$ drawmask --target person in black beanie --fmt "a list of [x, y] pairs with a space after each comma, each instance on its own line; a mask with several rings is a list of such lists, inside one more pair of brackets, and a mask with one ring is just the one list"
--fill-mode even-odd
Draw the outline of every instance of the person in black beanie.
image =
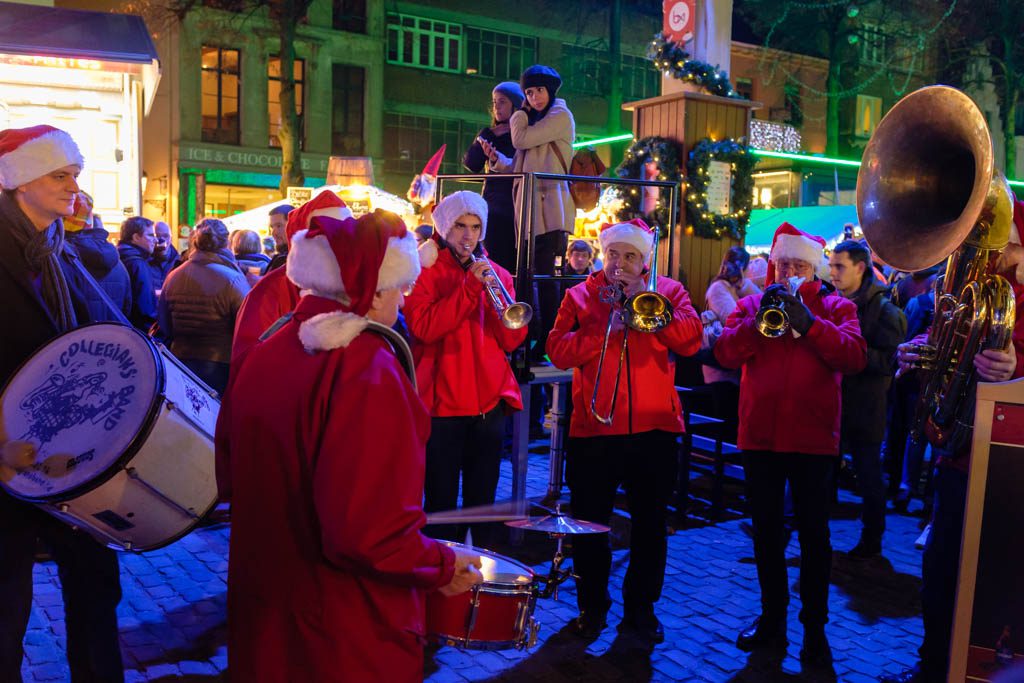
[[[73, 215], [83, 157], [73, 139], [65, 131], [44, 125], [0, 131], [0, 293], [8, 320], [18, 322], [0, 327], [0, 385], [7, 384], [19, 366], [54, 337], [91, 322], [110, 320], [116, 315], [97, 291], [73, 247], [66, 244], [62, 218]], [[0, 658], [0, 681], [20, 681], [24, 638], [32, 606], [33, 574], [37, 538], [49, 547], [57, 564], [66, 613], [68, 662], [72, 681], [123, 682], [123, 669], [118, 637], [116, 608], [121, 598], [117, 553], [31, 504], [18, 500], [0, 489]], [[0, 479], [8, 479], [35, 462], [34, 448], [25, 441], [6, 441], [0, 436]]]
[[[481, 144], [488, 143], [500, 153], [510, 158], [515, 154], [509, 121], [513, 113], [521, 108], [525, 97], [518, 83], [507, 81], [498, 84], [492, 91], [491, 126], [483, 128], [463, 157], [463, 166], [472, 173], [497, 172], [488, 166], [488, 157]], [[512, 179], [499, 179], [485, 182], [482, 194], [488, 205], [488, 216], [489, 235], [486, 246], [489, 258], [511, 272], [516, 272], [518, 249]]]

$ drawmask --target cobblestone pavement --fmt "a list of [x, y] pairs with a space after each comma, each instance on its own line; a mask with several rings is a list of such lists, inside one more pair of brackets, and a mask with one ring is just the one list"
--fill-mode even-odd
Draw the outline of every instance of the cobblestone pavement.
[[[539, 601], [536, 616], [541, 624], [539, 642], [531, 651], [464, 652], [444, 647], [427, 655], [426, 680], [436, 683], [471, 681], [794, 681], [835, 680], [824, 673], [801, 672], [798, 656], [802, 633], [796, 615], [799, 604], [796, 538], [788, 546], [794, 602], [790, 611], [790, 645], [787, 658], [780, 662], [765, 661], [735, 649], [736, 634], [758, 614], [758, 595], [751, 541], [737, 512], [728, 514], [726, 520], [712, 525], [698, 517], [707, 508], [697, 500], [691, 515], [669, 539], [666, 585], [657, 611], [666, 629], [666, 641], [650, 650], [617, 635], [615, 627], [621, 616], [621, 585], [628, 557], [628, 514], [617, 516], [613, 526], [612, 610], [603, 637], [589, 644], [562, 630], [576, 614], [574, 588], [567, 583], [557, 600]], [[128, 681], [221, 681], [226, 667], [225, 602], [229, 529], [224, 526], [201, 529], [167, 548], [142, 555], [121, 555], [123, 599], [119, 609], [121, 641]], [[831, 619], [827, 631], [835, 656], [835, 678], [852, 683], [865, 683], [913, 663], [921, 634], [919, 597], [920, 552], [914, 548], [920, 517], [889, 514], [883, 559], [856, 563], [840, 552], [855, 545], [859, 532], [856, 499], [843, 491], [831, 526], [835, 556], [830, 599]], [[65, 657], [65, 622], [55, 564], [49, 562], [36, 565], [34, 602], [26, 640], [25, 681], [63, 681], [69, 678]], [[554, 542], [534, 532], [521, 545], [501, 544], [497, 550], [546, 572]], [[527, 495], [539, 497], [545, 491], [548, 456], [532, 455]], [[510, 466], [506, 460], [498, 497], [510, 492]], [[738, 487], [730, 487], [729, 504], [738, 506]], [[707, 492], [707, 481], [694, 481], [697, 496]]]

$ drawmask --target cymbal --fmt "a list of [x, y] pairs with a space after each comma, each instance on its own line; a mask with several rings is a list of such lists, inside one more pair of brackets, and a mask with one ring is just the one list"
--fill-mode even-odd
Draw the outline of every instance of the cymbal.
[[569, 535], [606, 533], [610, 531], [610, 527], [596, 523], [578, 520], [560, 513], [553, 515], [548, 515], [543, 517], [504, 522], [507, 526], [531, 531], [537, 531], [555, 534], [565, 534]]

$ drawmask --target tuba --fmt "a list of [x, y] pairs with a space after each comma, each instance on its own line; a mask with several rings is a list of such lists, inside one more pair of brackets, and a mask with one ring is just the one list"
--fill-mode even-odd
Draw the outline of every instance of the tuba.
[[[657, 283], [659, 229], [655, 226], [653, 247], [646, 289], [624, 300], [621, 285], [609, 285], [600, 289], [599, 298], [602, 302], [611, 304], [608, 321], [598, 363], [598, 368], [590, 408], [592, 414], [600, 423], [609, 426], [613, 423], [622, 370], [627, 354], [629, 333], [631, 329], [641, 332], [650, 333], [658, 332], [672, 321], [675, 310], [668, 298], [656, 291]], [[609, 412], [605, 415], [599, 414], [596, 406], [605, 356], [613, 326], [614, 319], [617, 314], [621, 316], [626, 327], [621, 346]]]
[[1007, 348], [1015, 323], [1015, 301], [1010, 282], [995, 273], [996, 262], [1009, 240], [1013, 202], [1005, 177], [994, 168], [992, 143], [984, 115], [964, 92], [945, 86], [927, 86], [903, 98], [881, 120], [866, 149], [857, 180], [857, 210], [863, 233], [873, 251], [884, 261], [898, 270], [916, 271], [946, 260], [946, 273], [935, 281], [935, 315], [926, 344], [916, 349], [922, 354], [923, 387], [909, 437], [917, 441], [923, 436], [934, 445], [958, 448], [969, 442], [973, 426], [976, 382], [973, 359], [980, 350]]

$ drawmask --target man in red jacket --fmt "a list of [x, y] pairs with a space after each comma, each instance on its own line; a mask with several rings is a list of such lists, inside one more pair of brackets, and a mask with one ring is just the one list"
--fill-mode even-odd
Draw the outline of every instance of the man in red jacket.
[[[275, 268], [260, 279], [245, 298], [237, 314], [232, 345], [232, 362], [238, 361], [244, 353], [258, 342], [261, 336], [283, 316], [293, 310], [299, 301], [299, 289], [288, 280], [285, 268]], [[301, 207], [287, 214], [286, 234], [289, 243], [297, 231], [309, 228], [311, 219], [318, 216], [330, 217], [340, 220], [352, 217], [352, 213], [345, 204], [333, 191], [323, 191]]]
[[[513, 279], [504, 268], [485, 259], [481, 243], [486, 235], [488, 205], [479, 194], [462, 190], [444, 198], [433, 211], [436, 234], [421, 247], [426, 268], [406, 302], [404, 313], [413, 344], [420, 395], [431, 415], [431, 435], [428, 441], [424, 508], [428, 513], [456, 508], [461, 477], [463, 507], [493, 504], [499, 475], [505, 419], [509, 413], [522, 409], [521, 394], [507, 355], [522, 343], [528, 333], [525, 326], [515, 330], [504, 326], [484, 287], [497, 276], [514, 298]], [[438, 536], [456, 540], [460, 530], [452, 526], [439, 526], [433, 530]], [[486, 528], [474, 529], [477, 542], [487, 541]]]
[[[761, 593], [762, 614], [738, 639], [737, 646], [746, 651], [765, 648], [784, 650], [787, 644], [786, 625], [789, 590], [786, 567], [783, 513], [786, 481], [791, 485], [801, 549], [800, 587], [804, 636], [801, 660], [807, 665], [830, 665], [831, 653], [824, 628], [828, 618], [827, 602], [832, 552], [830, 544], [829, 511], [833, 490], [832, 483], [839, 450], [842, 375], [860, 372], [866, 365], [866, 343], [861, 335], [856, 306], [814, 275], [822, 258], [825, 241], [784, 223], [775, 232], [770, 258], [766, 292], [741, 299], [713, 348], [717, 360], [725, 368], [743, 368], [740, 390], [738, 445], [744, 452], [743, 462], [754, 532], [754, 550]], [[783, 299], [791, 330], [774, 338], [759, 333], [756, 320], [763, 301], [775, 295]], [[790, 290], [792, 277], [799, 283], [795, 295]]]
[[[920, 662], [910, 669], [882, 679], [884, 683], [942, 683], [947, 680], [964, 521], [971, 446], [958, 449], [932, 447], [938, 460], [933, 479], [934, 496], [933, 521], [922, 559], [922, 576], [921, 595], [924, 638], [919, 650]], [[1024, 231], [1024, 202], [1016, 200], [1010, 240], [996, 265], [996, 271], [1011, 283], [1016, 300], [1016, 322], [1009, 349], [985, 349], [975, 356], [973, 365], [979, 381], [1000, 382], [1024, 376], [1024, 248], [1021, 244], [1021, 235]], [[897, 355], [902, 373], [914, 369], [919, 359], [915, 345], [927, 343], [927, 332], [900, 346]]]
[[479, 581], [479, 558], [462, 549], [452, 549], [422, 534], [423, 449], [429, 430], [429, 418], [395, 353], [405, 347], [389, 343], [377, 329], [393, 326], [405, 291], [421, 271], [414, 238], [396, 215], [380, 211], [358, 219], [313, 218], [312, 227], [294, 235], [286, 272], [294, 285], [306, 292], [289, 321], [274, 335], [251, 350], [224, 399], [217, 426], [218, 487], [232, 499], [232, 527], [228, 584], [229, 666], [233, 680], [252, 682], [310, 681], [365, 682], [422, 680], [425, 592], [438, 589], [451, 596]]
[[[674, 384], [674, 354], [687, 357], [699, 351], [703, 328], [683, 285], [664, 276], [657, 279], [656, 290], [668, 298], [674, 309], [673, 321], [655, 334], [630, 331], [620, 383], [615, 381], [626, 332], [618, 307], [623, 299], [646, 289], [654, 232], [638, 219], [630, 222], [603, 226], [600, 237], [605, 267], [567, 291], [547, 341], [547, 353], [557, 368], [573, 368], [572, 395], [574, 407], [567, 451], [567, 474], [573, 514], [579, 519], [609, 524], [618, 485], [625, 483], [631, 520], [630, 563], [623, 586], [624, 617], [619, 629], [656, 643], [664, 639], [663, 629], [653, 610], [662, 590], [666, 558], [666, 506], [676, 479], [676, 439], [685, 430], [681, 406]], [[607, 589], [612, 555], [606, 535], [587, 535], [574, 538], [574, 565], [580, 614], [571, 625], [577, 634], [588, 639], [596, 638], [606, 625], [606, 616], [611, 603]], [[599, 357], [610, 319], [612, 328], [602, 366]], [[600, 373], [600, 390], [592, 407], [591, 399]]]

